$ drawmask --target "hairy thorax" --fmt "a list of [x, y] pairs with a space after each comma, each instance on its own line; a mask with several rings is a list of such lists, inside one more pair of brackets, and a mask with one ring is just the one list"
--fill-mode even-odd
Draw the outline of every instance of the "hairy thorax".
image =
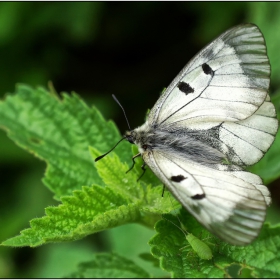
[[160, 151], [170, 153], [178, 157], [182, 157], [188, 160], [194, 161], [204, 165], [219, 164], [228, 159], [226, 157], [219, 149], [219, 143], [215, 142], [215, 138], [214, 136], [215, 130], [195, 131], [169, 128], [161, 129], [157, 127], [150, 126], [147, 122], [145, 124], [131, 131], [126, 133], [126, 138], [128, 141], [137, 145], [140, 153], [152, 151]]

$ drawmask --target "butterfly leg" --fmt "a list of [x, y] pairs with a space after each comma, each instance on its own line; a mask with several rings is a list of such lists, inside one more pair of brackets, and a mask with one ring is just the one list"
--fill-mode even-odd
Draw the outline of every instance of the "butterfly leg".
[[141, 156], [141, 153], [136, 154], [135, 157], [134, 155], [132, 159], [133, 163], [130, 169], [125, 172], [127, 173], [132, 170], [135, 164], [135, 158]]
[[144, 174], [146, 170], [145, 165], [146, 167], [146, 163], [144, 162], [142, 166], [141, 165], [141, 170], [142, 168], [143, 172], [139, 178], [137, 179], [137, 183], [139, 181]]
[[165, 185], [163, 185], [162, 193], [162, 197], [164, 197]]

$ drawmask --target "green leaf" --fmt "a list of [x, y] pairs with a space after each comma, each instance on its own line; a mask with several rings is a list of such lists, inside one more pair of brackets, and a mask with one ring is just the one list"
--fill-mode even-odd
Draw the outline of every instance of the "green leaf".
[[[27, 150], [47, 163], [47, 168], [45, 176], [43, 180], [46, 186], [55, 193], [55, 198], [59, 200], [62, 195], [70, 195], [73, 190], [79, 189], [84, 185], [89, 186], [93, 184], [104, 185], [94, 166], [88, 150], [90, 144], [103, 153], [109, 150], [121, 137], [114, 123], [110, 121], [106, 122], [101, 115], [94, 107], [90, 108], [81, 100], [77, 94], [69, 95], [65, 93], [62, 94], [62, 101], [54, 92], [49, 92], [41, 87], [34, 89], [25, 85], [17, 85], [15, 94], [8, 94], [4, 101], [0, 101], [0, 127], [4, 128], [8, 132], [8, 136], [21, 147]], [[114, 150], [122, 160], [128, 161], [131, 156], [130, 151], [129, 144], [125, 142]]]
[[229, 261], [231, 260], [241, 265], [242, 267], [246, 267], [253, 271], [253, 274], [258, 278], [280, 278], [280, 271], [279, 267], [280, 259], [280, 225], [272, 226], [268, 224], [264, 224], [260, 234], [256, 241], [255, 241], [250, 245], [245, 247], [233, 246], [226, 244], [220, 248], [220, 253], [225, 255]]
[[[96, 163], [98, 173], [106, 185], [106, 187], [94, 185], [91, 187], [84, 187], [80, 190], [74, 191], [72, 196], [65, 196], [61, 198], [62, 204], [57, 207], [46, 207], [46, 217], [34, 219], [30, 222], [31, 228], [21, 231], [21, 235], [9, 239], [3, 242], [2, 245], [11, 246], [28, 246], [35, 247], [50, 242], [59, 242], [79, 239], [93, 233], [131, 222], [137, 222], [152, 226], [159, 218], [158, 213], [164, 212], [164, 207], [159, 203], [155, 208], [152, 204], [155, 202], [151, 197], [152, 190], [142, 182], [137, 182], [137, 175], [131, 172], [125, 175], [125, 170], [127, 170], [127, 165], [120, 162], [120, 159], [113, 153]], [[91, 148], [90, 153], [95, 158], [98, 153], [97, 149]], [[147, 198], [144, 191], [147, 190]], [[164, 198], [162, 203], [166, 203]]]
[[116, 191], [109, 188], [105, 188], [97, 186], [85, 187], [80, 191], [74, 191], [73, 196], [63, 197], [62, 200], [63, 204], [57, 207], [46, 207], [46, 217], [33, 219], [30, 223], [31, 228], [21, 231], [21, 235], [9, 239], [3, 242], [2, 245], [9, 246], [28, 246], [35, 247], [50, 242], [54, 242], [71, 241], [79, 239], [93, 233], [114, 227], [130, 222], [138, 221], [140, 217], [139, 206], [137, 203], [131, 203], [124, 197], [121, 194], [117, 195]]
[[151, 278], [151, 276], [145, 271], [133, 262], [132, 261], [118, 255], [116, 253], [112, 254], [108, 254], [102, 253], [104, 254], [96, 254], [93, 260], [89, 262], [85, 262], [78, 265], [78, 271], [74, 273], [66, 278]]
[[[88, 187], [84, 187], [80, 190], [74, 191], [72, 196], [66, 196], [61, 198], [63, 204], [56, 207], [46, 207], [46, 217], [34, 219], [30, 222], [31, 228], [21, 231], [21, 235], [14, 237], [3, 242], [2, 245], [11, 246], [29, 246], [33, 247], [50, 242], [54, 242], [76, 240], [93, 233], [127, 223], [141, 221], [141, 203], [144, 203], [144, 193], [140, 183], [136, 183], [135, 174], [130, 174], [123, 182], [123, 170], [126, 170], [126, 165], [121, 163], [118, 157], [112, 155], [105, 158], [97, 165], [98, 172], [107, 184], [107, 187], [96, 186]], [[98, 152], [94, 149], [90, 149], [93, 156]], [[107, 169], [107, 172], [104, 171], [104, 165]]]
[[188, 243], [185, 234], [173, 224], [175, 224], [180, 228], [180, 224], [177, 218], [171, 215], [164, 215], [165, 219], [158, 222], [155, 226], [157, 233], [149, 242], [153, 256], [160, 260], [160, 266], [165, 270], [171, 272], [172, 277], [177, 278], [220, 278], [225, 276], [230, 277], [232, 265], [236, 266], [237, 273], [248, 274], [253, 277], [266, 278], [276, 278], [280, 277], [280, 271], [279, 267], [280, 257], [280, 226], [271, 227], [267, 224], [265, 224], [258, 238], [251, 245], [245, 246], [232, 246], [220, 240], [211, 234], [200, 225], [189, 213], [182, 209], [180, 216], [180, 220], [189, 232], [196, 236], [211, 248], [214, 257], [210, 260], [203, 260], [196, 254]]
[[168, 213], [173, 210], [181, 207], [181, 205], [172, 195], [167, 189], [164, 189], [164, 195], [162, 195], [163, 193], [163, 186], [151, 187], [150, 186], [147, 188], [146, 199], [146, 205], [143, 205], [143, 211], [147, 212], [148, 213], [154, 213], [161, 214]]
[[[140, 183], [137, 182], [137, 175], [132, 172], [126, 173], [128, 167], [126, 163], [122, 164], [118, 156], [112, 151], [111, 153], [95, 164], [97, 168], [99, 176], [100, 176], [107, 187], [111, 187], [115, 189], [126, 197], [132, 200], [135, 199], [143, 199], [144, 193]], [[90, 152], [93, 159], [97, 157], [100, 153], [94, 148], [90, 147]]]
[[[200, 278], [223, 277], [224, 273], [222, 270], [214, 266], [212, 260], [201, 260], [198, 256], [192, 249], [186, 238], [185, 234], [174, 225], [175, 224], [179, 227], [181, 227], [176, 217], [172, 215], [164, 215], [165, 219], [159, 221], [155, 227], [157, 234], [149, 241], [152, 255], [160, 260], [160, 266], [165, 270], [171, 272], [172, 278]], [[214, 237], [207, 231], [200, 226], [193, 217], [184, 210], [182, 210], [182, 214], [179, 216], [181, 221], [189, 232], [198, 237], [204, 242], [204, 239], [210, 242], [213, 255], [215, 255], [217, 250], [217, 238]]]

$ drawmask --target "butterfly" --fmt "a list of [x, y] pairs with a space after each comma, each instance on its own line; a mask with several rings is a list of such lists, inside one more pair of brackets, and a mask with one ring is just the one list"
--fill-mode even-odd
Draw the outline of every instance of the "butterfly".
[[[244, 24], [232, 28], [222, 34], [200, 51], [182, 70], [166, 89], [151, 110], [145, 123], [136, 129], [126, 132], [124, 139], [138, 146], [139, 154], [133, 157], [142, 156], [144, 162], [190, 213], [206, 228], [211, 232], [228, 243], [235, 245], [245, 245], [251, 243], [258, 235], [265, 219], [267, 206], [271, 203], [270, 193], [260, 177], [245, 170], [246, 167], [252, 165], [260, 160], [273, 142], [278, 128], [278, 123], [274, 106], [271, 102], [268, 93], [270, 81], [270, 64], [267, 55], [264, 37], [258, 27], [252, 24]], [[96, 161], [103, 157], [99, 156]]]

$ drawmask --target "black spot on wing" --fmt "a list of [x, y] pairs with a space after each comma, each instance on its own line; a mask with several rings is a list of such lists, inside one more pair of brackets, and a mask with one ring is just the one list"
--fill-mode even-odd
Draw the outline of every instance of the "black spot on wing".
[[204, 63], [203, 65], [202, 63], [202, 68], [205, 74], [208, 75], [214, 76], [214, 72], [210, 66], [208, 64]]
[[191, 198], [195, 200], [199, 200], [205, 198], [205, 194], [204, 193], [202, 194], [197, 194], [191, 197]]
[[177, 87], [178, 87], [180, 91], [184, 92], [186, 95], [190, 93], [193, 93], [194, 91], [194, 89], [187, 83], [183, 82], [179, 82]]
[[184, 180], [185, 179], [187, 178], [182, 175], [178, 175], [176, 176], [172, 176], [170, 179], [171, 181], [176, 182], [180, 182]]

